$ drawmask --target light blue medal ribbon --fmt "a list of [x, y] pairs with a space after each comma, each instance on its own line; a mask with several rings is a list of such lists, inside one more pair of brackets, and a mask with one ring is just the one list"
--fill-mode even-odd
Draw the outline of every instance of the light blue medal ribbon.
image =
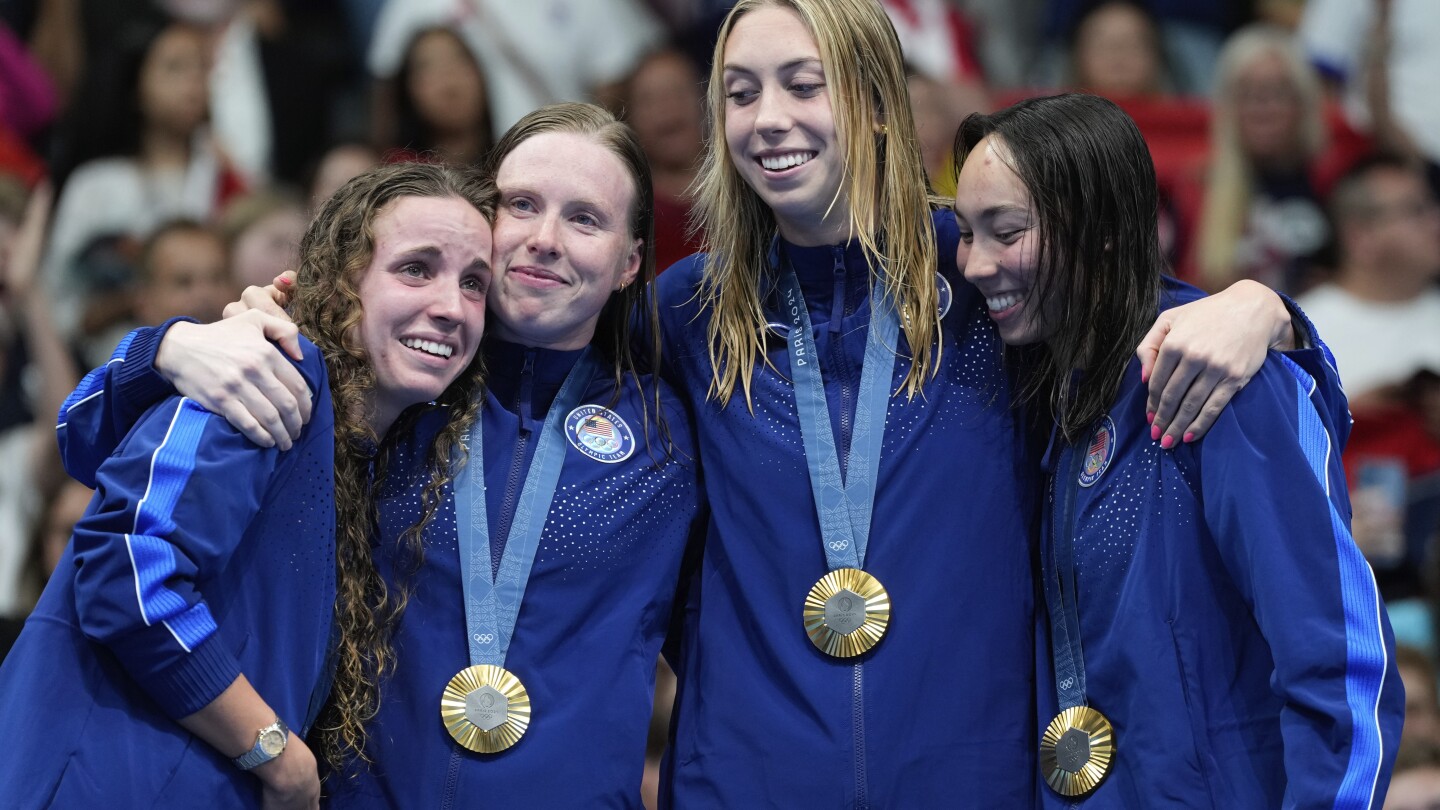
[[441, 720], [452, 737], [468, 750], [485, 754], [500, 753], [519, 741], [529, 726], [531, 714], [530, 697], [519, 677], [503, 668], [542, 533], [566, 455], [565, 420], [586, 392], [598, 369], [592, 350], [587, 348], [565, 379], [542, 425], [535, 454], [520, 494], [502, 558], [492, 580], [489, 529], [484, 477], [483, 423], [478, 419], [467, 433], [468, 462], [455, 477], [459, 555], [466, 568], [462, 576], [470, 665], [452, 678], [441, 696]]
[[583, 397], [598, 368], [592, 349], [587, 348], [565, 379], [543, 423], [534, 457], [519, 497], [503, 555], [493, 581], [491, 574], [489, 526], [483, 469], [483, 425], [479, 418], [467, 433], [468, 462], [456, 477], [455, 487], [457, 507], [463, 502], [469, 507], [462, 513], [457, 508], [459, 547], [462, 562], [468, 562], [463, 584], [471, 665], [503, 666], [546, 520], [566, 454], [564, 420]]
[[891, 382], [897, 360], [899, 319], [878, 281], [871, 295], [872, 308], [846, 471], [842, 473], [839, 446], [832, 429], [815, 340], [798, 278], [787, 263], [778, 280], [783, 317], [790, 328], [787, 341], [801, 432], [829, 573], [807, 595], [804, 613], [805, 628], [813, 643], [828, 654], [838, 657], [857, 656], [874, 646], [884, 634], [890, 615], [889, 595], [876, 579], [863, 571], [871, 523]]
[[1061, 710], [1086, 704], [1086, 680], [1078, 614], [1077, 583], [1074, 559], [1075, 533], [1074, 507], [1078, 488], [1078, 477], [1085, 454], [1077, 447], [1069, 447], [1064, 452], [1068, 453], [1070, 463], [1061, 467], [1069, 470], [1064, 475], [1052, 477], [1052, 490], [1057, 501], [1050, 538], [1050, 563], [1043, 579], [1051, 627], [1052, 649], [1058, 705]]
[[1047, 533], [1049, 559], [1042, 576], [1051, 629], [1054, 676], [1060, 711], [1041, 735], [1040, 769], [1048, 785], [1059, 794], [1071, 798], [1081, 798], [1093, 792], [1108, 774], [1117, 751], [1113, 726], [1102, 713], [1088, 705], [1085, 668], [1079, 623], [1075, 553], [1075, 503], [1079, 486], [1078, 478], [1086, 454], [1081, 447], [1066, 447], [1070, 463], [1057, 465], [1065, 473], [1052, 476], [1051, 491], [1053, 500], [1052, 525]]

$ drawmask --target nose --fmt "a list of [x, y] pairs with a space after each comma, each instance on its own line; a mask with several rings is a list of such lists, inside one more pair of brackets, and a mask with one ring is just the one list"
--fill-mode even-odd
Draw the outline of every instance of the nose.
[[997, 273], [998, 268], [995, 253], [986, 246], [982, 240], [977, 238], [967, 245], [963, 240], [959, 243], [956, 253], [957, 266], [961, 268], [965, 279], [973, 284], [992, 277]]
[[527, 241], [527, 249], [533, 254], [548, 256], [558, 255], [559, 249], [559, 230], [560, 224], [554, 215], [548, 213], [535, 219]]
[[442, 283], [429, 285], [433, 293], [426, 313], [434, 320], [445, 323], [459, 323], [463, 321], [466, 315], [465, 296], [458, 284]]
[[781, 89], [765, 88], [756, 97], [755, 130], [760, 133], [783, 133], [790, 128], [793, 118], [790, 112], [786, 93]]

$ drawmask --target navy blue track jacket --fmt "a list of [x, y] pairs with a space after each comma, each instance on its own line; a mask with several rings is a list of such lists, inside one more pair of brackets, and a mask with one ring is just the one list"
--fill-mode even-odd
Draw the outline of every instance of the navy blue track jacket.
[[[706, 350], [706, 311], [694, 300], [704, 257], [693, 256], [663, 273], [658, 282], [669, 376], [694, 411], [711, 515], [702, 564], [687, 616], [673, 739], [662, 782], [662, 802], [676, 808], [812, 808], [1027, 807], [1033, 802], [1035, 773], [1032, 520], [1040, 485], [1038, 467], [1026, 459], [1001, 364], [998, 336], [975, 289], [961, 280], [954, 261], [958, 232], [951, 213], [936, 212], [941, 274], [955, 295], [943, 322], [943, 357], [939, 372], [913, 400], [902, 393], [890, 398], [866, 567], [889, 590], [893, 611], [888, 633], [878, 646], [857, 660], [830, 659], [811, 644], [800, 620], [805, 595], [827, 569], [802, 443], [785, 341], [775, 336], [753, 378], [753, 414], [738, 391], [725, 408], [706, 398], [713, 372]], [[857, 242], [840, 247], [783, 247], [796, 269], [812, 322], [835, 437], [847, 448], [870, 315], [870, 274]], [[896, 364], [891, 391], [900, 389], [909, 363]], [[782, 321], [772, 294], [769, 320]]]
[[335, 592], [333, 459], [334, 429], [327, 376], [318, 349], [302, 338], [306, 359], [296, 365], [312, 392], [314, 417], [289, 452], [259, 448], [190, 400], [174, 396], [116, 419], [115, 390], [133, 381], [149, 403], [161, 389], [132, 377], [148, 377], [157, 333], [144, 329], [124, 339], [108, 365], [89, 374], [64, 405], [57, 430], [68, 472], [98, 490], [24, 630], [0, 671], [0, 722], [17, 742], [0, 761], [0, 803], [15, 808], [185, 807], [230, 808], [260, 807], [259, 781], [174, 722], [208, 705], [242, 673], [295, 732], [303, 735], [330, 688], [327, 656]]
[[[1404, 714], [1404, 698], [1393, 659], [1393, 637], [1369, 567], [1349, 534], [1350, 510], [1340, 453], [1350, 426], [1344, 397], [1322, 344], [1308, 351], [1270, 357], [1201, 441], [1164, 452], [1149, 438], [1145, 388], [1133, 361], [1110, 411], [1080, 445], [1057, 443], [1041, 559], [1046, 577], [1054, 576], [1053, 539], [1065, 526], [1063, 489], [1073, 487], [1076, 588], [1088, 701], [1114, 724], [1117, 755], [1112, 772], [1082, 808], [1379, 808], [1383, 803]], [[1039, 718], [1042, 729], [1057, 709], [1046, 612], [1039, 616]], [[1042, 786], [1045, 807], [1070, 808], [1072, 803]], [[1075, 453], [1084, 456], [1076, 481], [1069, 480]]]

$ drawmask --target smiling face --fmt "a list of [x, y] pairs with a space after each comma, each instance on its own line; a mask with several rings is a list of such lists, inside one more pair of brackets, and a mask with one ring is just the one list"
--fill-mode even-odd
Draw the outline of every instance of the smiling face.
[[1025, 185], [1007, 163], [1005, 145], [993, 135], [982, 138], [966, 158], [957, 182], [955, 211], [962, 236], [956, 257], [967, 279], [984, 295], [990, 317], [996, 322], [1002, 339], [1009, 345], [1026, 345], [1048, 338], [1040, 313], [1041, 292], [1036, 285], [1040, 239], [1039, 221]]
[[406, 407], [436, 399], [470, 364], [483, 331], [487, 289], [490, 283], [491, 227], [470, 203], [455, 197], [433, 198], [408, 196], [397, 199], [382, 209], [373, 222], [374, 252], [357, 286], [363, 310], [356, 334], [374, 372], [375, 386], [369, 397], [371, 427], [381, 436]]
[[500, 199], [494, 231], [496, 276], [490, 297], [495, 333], [504, 339], [529, 346], [566, 350], [582, 348], [591, 341], [601, 312], [613, 292], [635, 280], [643, 254], [643, 240], [633, 237], [631, 222], [636, 193], [634, 183], [619, 157], [592, 137], [570, 132], [541, 132], [519, 143], [501, 162], [496, 178]]
[[725, 134], [730, 161], [744, 180], [773, 211], [781, 236], [798, 245], [824, 245], [845, 240], [849, 230], [849, 202], [839, 193], [844, 172], [844, 154], [835, 122], [824, 68], [816, 40], [795, 11], [769, 5], [746, 13], [736, 21], [724, 48], [723, 70]]

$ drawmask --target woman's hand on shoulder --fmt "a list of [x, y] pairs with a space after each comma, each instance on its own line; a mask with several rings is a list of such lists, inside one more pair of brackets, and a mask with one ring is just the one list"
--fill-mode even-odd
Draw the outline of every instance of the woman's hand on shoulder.
[[310, 391], [305, 379], [270, 342], [298, 361], [302, 357], [297, 329], [281, 306], [290, 295], [273, 285], [265, 288], [249, 287], [239, 302], [228, 305], [223, 320], [205, 325], [182, 322], [173, 325], [162, 340], [155, 358], [156, 370], [174, 385], [176, 390], [227, 421], [250, 440], [263, 447], [290, 448], [311, 415]]
[[1207, 432], [1234, 396], [1259, 370], [1270, 348], [1285, 350], [1293, 348], [1293, 330], [1289, 312], [1278, 294], [1254, 281], [1240, 281], [1218, 294], [1163, 312], [1137, 348], [1143, 381], [1148, 382], [1147, 415], [1152, 421], [1152, 437], [1168, 449], [1200, 438]]

